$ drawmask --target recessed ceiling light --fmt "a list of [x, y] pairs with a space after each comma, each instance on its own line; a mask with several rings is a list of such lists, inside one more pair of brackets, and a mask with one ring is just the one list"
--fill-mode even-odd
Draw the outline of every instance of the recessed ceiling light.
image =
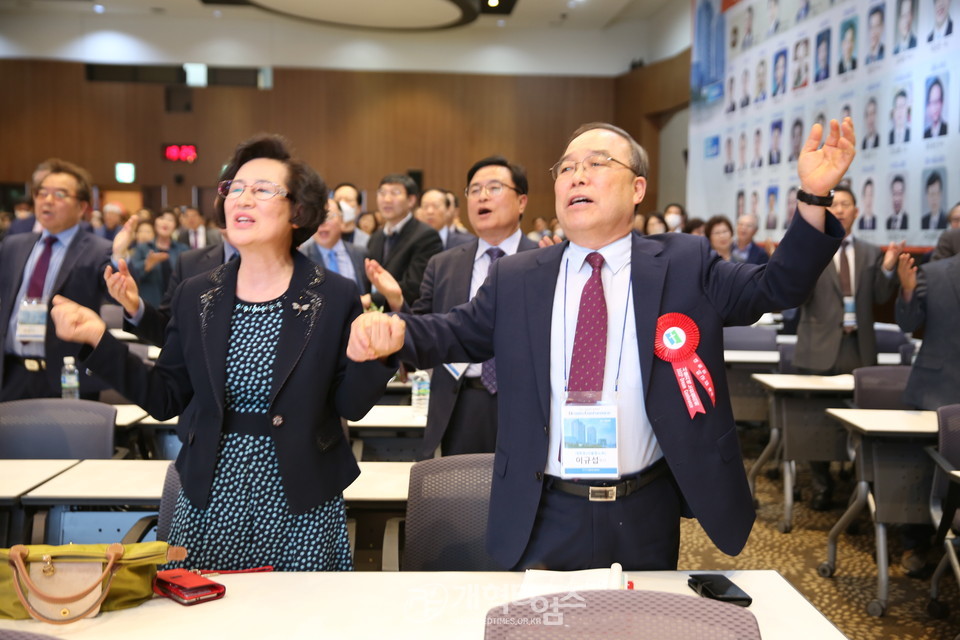
[[500, 18], [497, 22], [497, 26], [502, 28], [503, 27], [505, 26], [506, 22], [505, 20], [501, 19]]
[[217, 9], [213, 11], [213, 17], [217, 18], [221, 18], [222, 16], [222, 11], [218, 9]]
[[105, 7], [101, 4], [94, 4], [92, 8], [95, 13], [99, 14], [103, 14], [105, 10]]
[[488, 0], [487, 3], [489, 7], [494, 8], [499, 6], [499, 0]]

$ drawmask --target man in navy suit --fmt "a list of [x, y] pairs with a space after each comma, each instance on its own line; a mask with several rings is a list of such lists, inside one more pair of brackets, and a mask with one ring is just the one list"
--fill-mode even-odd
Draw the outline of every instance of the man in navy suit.
[[366, 250], [342, 240], [342, 215], [338, 203], [331, 198], [328, 202], [326, 219], [313, 236], [298, 248], [302, 253], [324, 267], [354, 281], [357, 285], [360, 294], [367, 294], [370, 290], [370, 284], [364, 269], [364, 261], [367, 255]]
[[[111, 256], [111, 243], [82, 229], [81, 222], [91, 203], [91, 181], [88, 173], [78, 166], [59, 160], [50, 160], [44, 163], [45, 173], [34, 182], [35, 214], [43, 228], [41, 233], [27, 232], [7, 237], [0, 248], [0, 343], [3, 349], [3, 358], [0, 367], [0, 401], [44, 397], [60, 397], [60, 373], [64, 356], [77, 356], [80, 345], [62, 341], [56, 336], [49, 314], [49, 302], [55, 294], [61, 294], [92, 308], [98, 309], [106, 291], [101, 275]], [[102, 386], [80, 370], [80, 395], [86, 399], [96, 399]]]
[[[419, 316], [366, 314], [354, 321], [347, 353], [355, 361], [382, 357], [403, 348], [402, 357], [424, 367], [448, 361], [482, 361], [497, 354], [499, 424], [487, 532], [487, 551], [502, 567], [568, 570], [608, 566], [615, 561], [630, 569], [676, 569], [680, 516], [694, 516], [721, 551], [737, 555], [745, 544], [756, 515], [745, 476], [724, 370], [722, 326], [753, 323], [763, 312], [800, 305], [839, 245], [844, 230], [824, 208], [807, 202], [824, 201], [856, 155], [852, 123], [848, 118], [841, 126], [834, 121], [821, 149], [821, 126], [813, 125], [798, 163], [802, 202], [777, 251], [766, 266], [731, 263], [712, 254], [705, 239], [685, 234], [663, 234], [652, 239], [631, 232], [633, 213], [646, 191], [647, 155], [626, 131], [605, 123], [584, 124], [573, 136], [553, 170], [557, 214], [569, 242], [500, 259], [472, 301], [445, 314]], [[578, 460], [569, 443], [580, 430], [563, 430], [563, 420], [578, 411], [603, 415], [603, 444], [590, 432], [585, 437], [606, 448], [617, 442], [614, 477], [602, 481], [589, 476], [591, 461]], [[591, 330], [579, 332], [581, 297], [585, 297], [583, 321]], [[599, 395], [605, 404], [576, 405], [566, 401], [591, 402]], [[688, 366], [698, 371], [699, 382], [692, 379]]]
[[[400, 284], [407, 304], [412, 304], [419, 295], [420, 286], [427, 263], [431, 257], [442, 250], [442, 242], [436, 231], [413, 216], [413, 211], [417, 203], [419, 188], [414, 180], [406, 174], [390, 174], [381, 180], [377, 193], [378, 209], [385, 221], [384, 227], [373, 233], [367, 245], [368, 255], [386, 268]], [[387, 302], [381, 293], [374, 292], [372, 296], [373, 303], [381, 307]]]
[[[472, 298], [485, 280], [493, 262], [492, 253], [500, 257], [537, 248], [537, 244], [521, 233], [520, 222], [527, 203], [528, 182], [525, 170], [500, 155], [479, 160], [468, 170], [466, 190], [468, 218], [480, 237], [436, 255], [428, 263], [419, 297], [413, 305], [412, 312], [417, 314], [444, 313]], [[439, 444], [443, 455], [493, 452], [497, 433], [497, 387], [495, 373], [492, 382], [483, 376], [484, 369], [495, 367], [495, 362], [481, 363], [449, 363], [433, 369], [430, 400], [422, 452], [424, 458], [432, 457]], [[383, 268], [371, 261], [370, 278], [386, 297], [392, 311], [412, 311], [404, 303], [399, 286]]]

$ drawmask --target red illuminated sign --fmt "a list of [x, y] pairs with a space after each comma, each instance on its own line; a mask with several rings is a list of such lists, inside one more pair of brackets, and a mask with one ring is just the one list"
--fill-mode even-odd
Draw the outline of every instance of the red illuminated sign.
[[198, 157], [197, 149], [196, 145], [190, 144], [168, 144], [163, 147], [164, 157], [167, 161], [192, 163], [196, 161]]

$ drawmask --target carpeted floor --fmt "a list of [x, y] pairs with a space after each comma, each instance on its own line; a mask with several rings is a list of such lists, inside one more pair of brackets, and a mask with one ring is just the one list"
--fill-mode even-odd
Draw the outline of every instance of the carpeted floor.
[[[696, 521], [683, 521], [679, 566], [683, 570], [776, 569], [851, 640], [953, 640], [960, 631], [960, 591], [951, 573], [941, 581], [941, 600], [950, 606], [950, 614], [945, 620], [935, 620], [926, 613], [931, 581], [907, 578], [899, 564], [900, 552], [899, 539], [894, 529], [888, 533], [890, 552], [890, 590], [886, 615], [879, 618], [868, 616], [866, 606], [876, 595], [875, 535], [866, 511], [857, 522], [859, 533], [841, 535], [834, 578], [820, 578], [817, 573], [817, 566], [826, 559], [827, 533], [840, 516], [852, 489], [852, 481], [841, 481], [835, 494], [836, 505], [832, 511], [818, 512], [809, 509], [804, 499], [795, 505], [792, 533], [781, 534], [777, 528], [782, 515], [782, 483], [760, 474], [757, 484], [758, 518], [744, 551], [737, 557], [726, 556], [714, 547]], [[767, 432], [757, 429], [744, 432], [742, 440], [748, 468], [762, 447]], [[798, 465], [798, 485], [807, 497], [808, 475], [804, 465]]]

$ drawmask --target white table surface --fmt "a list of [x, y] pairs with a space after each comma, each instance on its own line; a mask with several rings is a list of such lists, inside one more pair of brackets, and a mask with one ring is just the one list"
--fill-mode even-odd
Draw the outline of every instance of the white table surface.
[[[338, 573], [279, 573], [224, 575], [214, 578], [227, 586], [224, 599], [187, 607], [158, 597], [134, 609], [102, 613], [98, 617], [59, 627], [36, 622], [0, 620], [0, 629], [25, 630], [81, 640], [169, 640], [173, 638], [221, 638], [261, 640], [265, 638], [308, 639], [471, 639], [483, 639], [485, 615], [490, 609], [515, 598], [524, 574], [504, 572], [346, 572]], [[756, 617], [764, 640], [827, 640], [845, 637], [776, 571], [722, 571], [755, 599], [749, 609]], [[631, 572], [634, 588], [670, 592], [697, 597], [686, 585], [687, 572]]]
[[852, 374], [846, 374], [830, 376], [754, 373], [750, 376], [768, 390], [788, 392], [792, 391], [803, 392], [854, 392], [854, 379]]
[[95, 504], [128, 505], [158, 504], [162, 491], [166, 470], [171, 461], [163, 460], [84, 460], [75, 466], [24, 495], [21, 500], [25, 504], [43, 505], [64, 504]]
[[922, 411], [830, 408], [826, 410], [827, 414], [835, 418], [854, 431], [869, 435], [936, 435], [938, 431], [937, 411]]
[[[724, 350], [724, 359], [727, 364], [778, 364], [780, 359], [779, 351], [747, 350]], [[878, 353], [878, 364], [883, 365], [897, 365], [901, 363], [901, 358], [899, 353]]]
[[[165, 460], [85, 460], [60, 475], [26, 493], [22, 496], [25, 504], [45, 505], [60, 504], [160, 504], [167, 467], [172, 462]], [[344, 491], [346, 501], [362, 502], [366, 501], [405, 502], [407, 498], [411, 462], [385, 462], [365, 461], [359, 463], [361, 473], [357, 480]]]
[[426, 424], [426, 416], [414, 416], [411, 405], [375, 405], [363, 418], [357, 421], [348, 421], [348, 426], [354, 428], [414, 429], [423, 429]]
[[72, 459], [31, 459], [23, 459], [9, 460], [0, 460], [0, 501], [11, 502], [65, 470], [77, 464], [80, 460]]

